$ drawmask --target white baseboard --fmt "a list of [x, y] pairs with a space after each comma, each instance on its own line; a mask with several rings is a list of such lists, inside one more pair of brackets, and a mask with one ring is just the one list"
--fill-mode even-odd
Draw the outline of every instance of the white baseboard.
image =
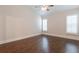
[[15, 38], [16, 39], [11, 39], [3, 41], [0, 42], [0, 44], [8, 43], [11, 42], [24, 39], [24, 38], [28, 38], [40, 35], [42, 34], [40, 33], [36, 34], [34, 34], [23, 37]]
[[64, 38], [76, 40], [79, 40], [79, 39], [78, 39], [71, 37], [66, 36], [62, 35], [58, 35], [46, 33], [43, 33], [43, 34], [51, 36], [54, 36]]
[[28, 38], [32, 37], [43, 34], [51, 36], [55, 36], [58, 37], [71, 39], [75, 40], [79, 40], [79, 39], [77, 39], [70, 37], [59, 35], [52, 34], [46, 33], [37, 33], [39, 34], [34, 34], [23, 37], [15, 38], [16, 39], [11, 39], [3, 41], [0, 41], [0, 44], [8, 43], [11, 42], [24, 39], [24, 38]]

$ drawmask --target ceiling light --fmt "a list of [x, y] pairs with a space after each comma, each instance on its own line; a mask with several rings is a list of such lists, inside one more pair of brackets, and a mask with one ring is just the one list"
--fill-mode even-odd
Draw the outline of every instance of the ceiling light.
[[42, 11], [47, 11], [48, 7], [49, 6], [43, 5], [41, 8]]

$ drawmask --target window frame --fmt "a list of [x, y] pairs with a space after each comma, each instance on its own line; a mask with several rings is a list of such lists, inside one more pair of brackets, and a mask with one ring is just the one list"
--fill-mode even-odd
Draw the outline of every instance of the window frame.
[[42, 19], [42, 32], [47, 32], [48, 31], [48, 27], [46, 30], [43, 30], [43, 21], [46, 20], [47, 20], [47, 28], [48, 26], [48, 20], [46, 19]]
[[[67, 15], [66, 18], [66, 33], [69, 34], [75, 35], [79, 35], [78, 32], [78, 24], [79, 26], [78, 21], [78, 14], [70, 14], [72, 15]], [[73, 32], [68, 32], [67, 29], [67, 24], [68, 16], [72, 16], [70, 17], [75, 16], [77, 16], [77, 33]]]

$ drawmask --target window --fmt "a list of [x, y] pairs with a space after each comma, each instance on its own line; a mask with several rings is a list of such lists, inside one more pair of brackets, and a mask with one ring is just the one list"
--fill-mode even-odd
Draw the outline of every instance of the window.
[[47, 32], [47, 19], [43, 19], [43, 32]]
[[78, 16], [76, 15], [69, 15], [71, 16], [67, 16], [67, 21], [66, 25], [67, 27], [66, 32], [68, 33], [77, 34], [78, 32], [78, 26], [77, 22], [78, 18], [77, 20]]

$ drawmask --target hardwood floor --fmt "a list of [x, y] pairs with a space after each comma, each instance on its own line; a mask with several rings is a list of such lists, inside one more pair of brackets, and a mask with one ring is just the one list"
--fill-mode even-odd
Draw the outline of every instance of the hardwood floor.
[[68, 39], [56, 37], [49, 36], [43, 35], [38, 35], [40, 36], [33, 37], [26, 39], [16, 41], [4, 44], [0, 45], [0, 52], [3, 53], [74, 53], [75, 51], [75, 53], [79, 52], [79, 41], [75, 40]]

